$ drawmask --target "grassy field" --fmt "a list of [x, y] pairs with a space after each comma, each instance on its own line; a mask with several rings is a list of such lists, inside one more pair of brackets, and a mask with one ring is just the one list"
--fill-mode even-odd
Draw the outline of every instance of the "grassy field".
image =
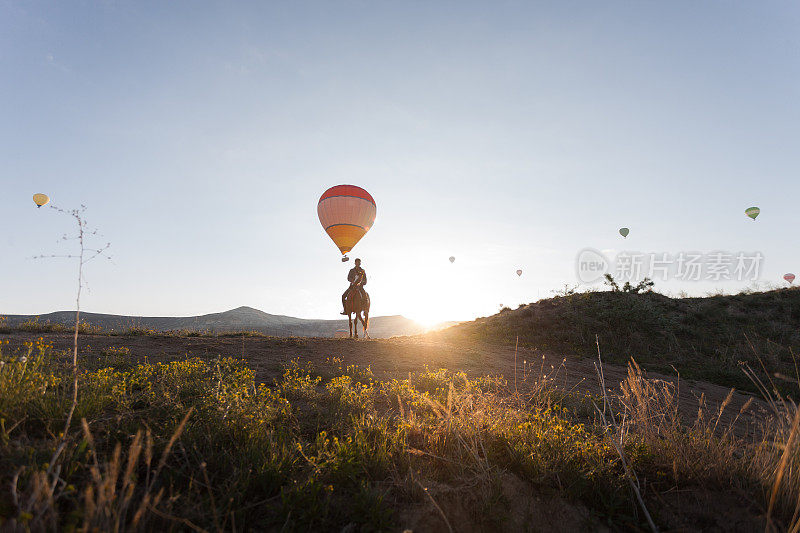
[[649, 530], [647, 513], [660, 529], [739, 531], [797, 528], [800, 466], [796, 407], [775, 398], [772, 418], [764, 419], [760, 440], [743, 440], [718, 423], [720, 412], [700, 409], [696, 419], [681, 419], [674, 385], [646, 378], [634, 364], [619, 393], [604, 398], [555, 390], [546, 376], [522, 367], [517, 389], [498, 376], [472, 377], [442, 369], [424, 369], [403, 379], [377, 380], [368, 367], [346, 366], [335, 357], [320, 365], [291, 363], [274, 383], [257, 383], [247, 363], [227, 358], [193, 358], [165, 363], [134, 362], [124, 346], [80, 357], [79, 401], [69, 434], [60, 435], [72, 397], [71, 359], [41, 338], [13, 351], [2, 345], [0, 375], [0, 530], [109, 530], [432, 531]]
[[[704, 298], [671, 298], [658, 293], [588, 292], [550, 298], [441, 331], [441, 338], [469, 338], [513, 345], [518, 336], [520, 344], [545, 351], [596, 356], [596, 334], [608, 362], [625, 364], [632, 356], [650, 370], [673, 374], [677, 370], [683, 377], [703, 380], [755, 392], [754, 384], [742, 372], [742, 362], [764, 370], [771, 375], [778, 374], [795, 377], [797, 373], [796, 355], [800, 349], [800, 290], [793, 288], [765, 292], [715, 296]], [[777, 385], [788, 393], [794, 386], [778, 379]]]

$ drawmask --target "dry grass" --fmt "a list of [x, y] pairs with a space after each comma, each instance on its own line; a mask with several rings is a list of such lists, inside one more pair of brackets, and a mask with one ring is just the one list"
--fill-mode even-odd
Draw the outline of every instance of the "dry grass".
[[[650, 370], [670, 374], [676, 367], [683, 376], [755, 392], [756, 388], [740, 370], [739, 363], [743, 361], [757, 368], [763, 363], [769, 373], [794, 374], [793, 351], [800, 349], [800, 290], [796, 287], [765, 292], [700, 298], [673, 298], [657, 293], [634, 294], [617, 292], [598, 292], [576, 293], [542, 300], [491, 316], [460, 324], [434, 335], [444, 339], [471, 339], [513, 345], [518, 337], [519, 345], [553, 353], [566, 353], [594, 357], [596, 353], [595, 337], [598, 333], [605, 362], [625, 365], [632, 356]], [[783, 389], [787, 394], [793, 388], [787, 384]]]
[[[738, 501], [750, 528], [797, 531], [800, 478], [797, 408], [792, 401], [771, 391], [773, 413], [762, 422], [760, 440], [737, 438], [724, 406], [710, 410], [700, 402], [695, 420], [683, 420], [677, 407], [680, 396], [678, 384], [650, 379], [633, 360], [620, 390], [596, 398], [555, 390], [559, 369], [521, 360], [515, 385], [496, 375], [470, 379], [465, 374], [427, 369], [401, 380], [376, 381], [369, 368], [345, 367], [335, 358], [322, 368], [293, 363], [273, 386], [255, 385], [252, 371], [241, 362], [219, 359], [113, 367], [119, 352], [82, 363], [80, 395], [74, 424], [55, 463], [48, 462], [61, 438], [50, 429], [63, 427], [64, 408], [71, 400], [71, 365], [42, 341], [17, 354], [0, 352], [0, 487], [0, 528], [15, 530], [331, 530], [394, 530], [400, 527], [444, 531], [554, 529], [566, 530], [608, 526], [617, 529], [648, 529], [648, 513], [656, 527], [678, 528], [708, 522], [721, 529], [748, 529], [717, 509], [698, 510], [664, 503], [707, 493]], [[533, 503], [540, 497], [562, 511], [555, 519]]]

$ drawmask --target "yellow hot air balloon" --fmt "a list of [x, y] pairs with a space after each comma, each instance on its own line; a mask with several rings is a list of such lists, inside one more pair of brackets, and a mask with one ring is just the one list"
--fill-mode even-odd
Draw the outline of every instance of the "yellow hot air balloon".
[[47, 204], [50, 200], [48, 196], [44, 194], [40, 193], [37, 193], [33, 195], [33, 199], [34, 203], [38, 206], [36, 207], [39, 208]]
[[318, 216], [322, 226], [344, 256], [342, 260], [347, 261], [346, 253], [350, 251], [369, 230], [374, 222], [376, 214], [376, 203], [370, 194], [362, 188], [354, 185], [337, 185], [326, 190], [320, 198], [318, 204]]

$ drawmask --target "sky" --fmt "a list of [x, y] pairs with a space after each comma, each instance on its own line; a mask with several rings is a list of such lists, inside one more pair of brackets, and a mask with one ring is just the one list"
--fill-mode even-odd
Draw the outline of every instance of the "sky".
[[[333, 184], [356, 184], [368, 190], [378, 203], [376, 223], [349, 256], [363, 258], [374, 316], [400, 314], [424, 322], [471, 319], [553, 295], [560, 287], [579, 285], [575, 258], [587, 247], [613, 258], [622, 253], [761, 253], [757, 279], [657, 279], [656, 291], [695, 295], [781, 285], [784, 272], [800, 272], [797, 229], [800, 156], [800, 6], [795, 2], [176, 2], [0, 2], [0, 313], [35, 314], [75, 308], [75, 261], [34, 256], [75, 253], [74, 221], [50, 208], [36, 209], [30, 195], [42, 191], [64, 210], [84, 205], [94, 247], [110, 242], [109, 258], [88, 262], [81, 308], [93, 312], [153, 316], [190, 316], [248, 305], [270, 313], [309, 318], [336, 318], [348, 268], [316, 218], [317, 198]], [[743, 214], [753, 204], [763, 211], [755, 222]], [[632, 231], [625, 240], [617, 232], [623, 225]]]

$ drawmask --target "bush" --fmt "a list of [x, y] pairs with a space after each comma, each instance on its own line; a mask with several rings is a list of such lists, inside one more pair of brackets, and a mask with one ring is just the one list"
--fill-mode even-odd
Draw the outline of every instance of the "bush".
[[[633, 285], [627, 280], [621, 289], [611, 274], [607, 273], [604, 276], [606, 280], [604, 284], [610, 286], [612, 292], [621, 292], [637, 294], [642, 293], [652, 292], [655, 282], [646, 277], [641, 281], [635, 285]], [[574, 293], [573, 290], [570, 294]]]
[[[633, 365], [622, 394], [608, 403], [626, 423], [615, 433], [582, 407], [599, 400], [555, 392], [550, 377], [532, 372], [525, 361], [517, 393], [500, 377], [469, 378], [463, 373], [427, 369], [402, 380], [376, 381], [369, 368], [345, 367], [334, 357], [320, 373], [314, 366], [294, 361], [273, 385], [257, 384], [245, 362], [226, 358], [136, 364], [126, 368], [81, 366], [79, 403], [66, 447], [58, 452], [51, 428], [59, 428], [71, 399], [71, 368], [66, 359], [40, 338], [15, 354], [0, 346], [0, 484], [6, 492], [0, 500], [0, 527], [29, 529], [144, 529], [389, 530], [408, 525], [410, 518], [395, 511], [430, 506], [436, 520], [451, 520], [453, 529], [523, 529], [514, 512], [517, 497], [544, 491], [570, 502], [585, 527], [635, 529], [646, 527], [631, 494], [621, 456], [648, 483], [639, 487], [657, 520], [680, 521], [679, 528], [702, 520], [689, 511], [675, 518], [675, 508], [660, 514], [662, 493], [713, 486], [734, 496], [744, 492], [766, 508], [763, 496], [778, 486], [770, 515], [782, 527], [791, 517], [799, 479], [797, 465], [780, 468], [782, 456], [797, 457], [796, 428], [766, 434], [779, 440], [750, 443], [716, 427], [720, 415], [699, 417], [695, 424], [683, 425], [677, 416], [677, 392], [647, 378]], [[99, 358], [126, 354], [125, 348], [113, 348]], [[507, 492], [509, 482], [523, 492]]]
[[[39, 316], [35, 316], [21, 323], [12, 329], [32, 333], [73, 333], [75, 329], [74, 325], [67, 325], [59, 323], [51, 323], [49, 320], [42, 322]], [[78, 325], [78, 330], [79, 334], [98, 334], [102, 332], [102, 328], [84, 321], [80, 321]]]

